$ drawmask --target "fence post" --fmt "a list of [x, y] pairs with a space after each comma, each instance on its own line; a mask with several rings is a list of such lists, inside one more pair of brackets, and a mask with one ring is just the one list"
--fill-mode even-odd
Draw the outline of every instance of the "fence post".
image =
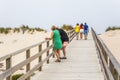
[[[39, 45], [38, 47], [38, 51], [39, 53], [42, 49], [42, 45]], [[43, 55], [39, 56], [38, 62], [41, 62], [42, 60], [42, 56]], [[42, 71], [42, 66], [40, 66], [39, 69], [39, 71]]]
[[[11, 59], [11, 57], [10, 57], [6, 59], [6, 70], [10, 68], [11, 68], [12, 65], [10, 64], [12, 64]], [[11, 75], [7, 77], [6, 80], [12, 80], [11, 77]]]
[[[26, 52], [26, 59], [30, 58], [30, 51], [29, 48]], [[30, 64], [29, 62], [26, 66], [26, 71], [27, 73], [30, 69]], [[30, 77], [29, 77], [24, 80], [30, 80]]]
[[[55, 58], [55, 54], [53, 53], [53, 58]], [[52, 39], [52, 44], [54, 44], [53, 40]], [[54, 52], [53, 50], [52, 48], [52, 52]]]
[[114, 67], [110, 59], [109, 61], [109, 68], [112, 74], [113, 76], [114, 74]]
[[[47, 41], [47, 47], [49, 47], [49, 41]], [[47, 56], [49, 56], [49, 49], [47, 52]], [[49, 58], [47, 61], [47, 64], [49, 64]]]

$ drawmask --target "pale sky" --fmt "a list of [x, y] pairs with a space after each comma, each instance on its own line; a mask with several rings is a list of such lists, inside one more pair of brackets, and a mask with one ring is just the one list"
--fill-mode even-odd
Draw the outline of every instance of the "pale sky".
[[89, 27], [93, 27], [96, 31], [96, 32], [100, 33], [104, 32], [107, 27], [110, 26], [120, 26], [120, 0], [0, 0], [0, 27], [18, 27], [22, 25], [22, 24], [27, 25], [31, 27], [39, 27], [50, 30], [50, 29], [52, 25], [61, 26], [64, 24], [66, 24], [74, 26], [77, 24], [75, 23], [82, 23], [87, 22], [89, 26]]

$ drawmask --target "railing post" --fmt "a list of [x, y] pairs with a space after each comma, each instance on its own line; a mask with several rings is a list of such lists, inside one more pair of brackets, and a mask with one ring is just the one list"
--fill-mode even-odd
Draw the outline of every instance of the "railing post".
[[118, 80], [120, 80], [120, 75], [118, 73]]
[[[53, 58], [55, 58], [55, 54], [53, 54]], [[54, 44], [53, 41], [52, 39], [52, 44]], [[52, 51], [53, 53], [53, 48]]]
[[[12, 64], [11, 66], [12, 62], [11, 61], [11, 56], [10, 58], [6, 59], [6, 70], [10, 68], [11, 68]], [[11, 77], [11, 75], [7, 77], [6, 80], [12, 80]]]
[[114, 67], [110, 59], [109, 61], [109, 68], [112, 74], [113, 76], [114, 74]]
[[[42, 49], [42, 45], [39, 45], [38, 47], [38, 51], [39, 53]], [[41, 62], [42, 60], [42, 56], [43, 55], [39, 56], [38, 62]], [[40, 66], [39, 69], [39, 71], [42, 71], [42, 66]]]
[[[26, 52], [26, 59], [30, 58], [30, 51], [29, 48]], [[30, 69], [30, 64], [29, 62], [26, 66], [26, 71], [27, 73]], [[24, 80], [30, 80], [30, 77], [29, 77]]]
[[[49, 47], [49, 41], [47, 41], [47, 47]], [[49, 56], [49, 49], [47, 52], [47, 56]], [[49, 64], [49, 58], [47, 61], [47, 64]]]

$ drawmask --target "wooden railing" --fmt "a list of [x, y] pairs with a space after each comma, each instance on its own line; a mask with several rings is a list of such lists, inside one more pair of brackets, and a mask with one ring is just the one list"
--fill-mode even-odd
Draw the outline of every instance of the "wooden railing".
[[[51, 40], [51, 44], [49, 40], [46, 40], [41, 42], [28, 47], [17, 51], [9, 54], [0, 58], [0, 62], [3, 61], [5, 61], [6, 65], [6, 70], [0, 74], [0, 80], [4, 80], [4, 79], [8, 80], [12, 80], [11, 78], [12, 74], [13, 74], [21, 68], [26, 66], [26, 73], [19, 78], [18, 80], [30, 80], [31, 75], [37, 70], [41, 71], [42, 69], [42, 67], [45, 62], [49, 63], [49, 61], [50, 57], [54, 55], [52, 49], [53, 49], [53, 45]], [[19, 55], [17, 54], [22, 54], [22, 52], [25, 52], [26, 54], [26, 59], [19, 63], [14, 66], [12, 66], [12, 63], [15, 63], [11, 61], [13, 60], [12, 59], [13, 57]], [[70, 43], [75, 36], [75, 34], [74, 30], [70, 30], [72, 31], [68, 31], [67, 33], [69, 37]], [[38, 48], [38, 52], [36, 54], [35, 52], [33, 56], [31, 56], [31, 49], [33, 48], [36, 47]], [[38, 64], [36, 65], [32, 68], [31, 66], [32, 64], [30, 63], [36, 59], [38, 59]], [[42, 56], [44, 53], [48, 53], [46, 54], [47, 56], [46, 58], [42, 60]], [[46, 48], [44, 49], [42, 49], [42, 45], [45, 44], [46, 44]], [[50, 52], [51, 49], [51, 54]]]
[[96, 46], [100, 60], [100, 62], [102, 66], [102, 70], [104, 74], [105, 78], [105, 80], [120, 80], [120, 64], [119, 63], [115, 58], [110, 51], [106, 46], [104, 43], [99, 37], [93, 29], [92, 27], [92, 33]]

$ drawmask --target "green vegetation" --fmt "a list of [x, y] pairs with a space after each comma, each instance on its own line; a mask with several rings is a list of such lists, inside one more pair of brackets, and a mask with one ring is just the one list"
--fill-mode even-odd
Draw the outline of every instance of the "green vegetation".
[[67, 31], [70, 30], [74, 29], [73, 28], [73, 26], [69, 25], [63, 25], [61, 28]]
[[22, 74], [16, 74], [12, 76], [12, 80], [16, 80], [22, 76], [23, 74], [24, 76], [23, 72]]
[[11, 28], [8, 28], [0, 27], [0, 33], [8, 34], [10, 32]]
[[[39, 32], [43, 31], [47, 32], [47, 31], [38, 27], [32, 28], [31, 28], [27, 25], [23, 25], [17, 28], [16, 27], [14, 28], [8, 28], [0, 27], [0, 34], [7, 34], [11, 32], [15, 33], [19, 33], [21, 30], [23, 34], [26, 32], [31, 33], [29, 34], [33, 34], [35, 32], [33, 31], [38, 31]], [[67, 31], [74, 29], [73, 28], [73, 26], [69, 25], [65, 25], [65, 23], [62, 27], [61, 25], [61, 28]]]
[[20, 32], [20, 28], [15, 28], [14, 27], [13, 32], [15, 32], [19, 33]]
[[108, 32], [106, 31], [115, 30], [120, 30], [120, 27], [114, 26], [112, 27], [110, 26], [104, 31]]
[[35, 31], [42, 32], [40, 31], [45, 31], [45, 32], [47, 31], [38, 27], [37, 28], [35, 27], [36, 28], [31, 28], [27, 25], [23, 25], [18, 28], [8, 28], [0, 27], [0, 34], [7, 34], [11, 32], [12, 30], [14, 34], [15, 32], [19, 33], [21, 30], [23, 34], [27, 31], [29, 32], [27, 33], [33, 33]]

